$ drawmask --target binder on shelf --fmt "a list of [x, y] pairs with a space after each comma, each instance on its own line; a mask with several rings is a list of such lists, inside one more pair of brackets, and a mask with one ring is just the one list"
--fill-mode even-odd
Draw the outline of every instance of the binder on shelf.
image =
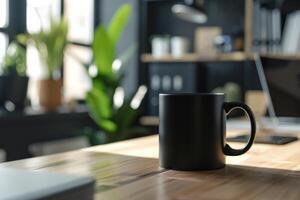
[[255, 1], [253, 3], [253, 25], [252, 23], [253, 31], [253, 47], [252, 51], [255, 52], [259, 52], [260, 50], [260, 26], [260, 6], [259, 2]]
[[280, 46], [281, 34], [281, 25], [282, 27], [281, 20], [281, 13], [279, 9], [273, 9], [272, 12], [272, 25], [273, 23], [272, 29], [272, 33], [273, 49], [272, 53], [279, 53], [281, 50]]
[[261, 6], [261, 3], [258, 1], [254, 1], [253, 4], [253, 52], [257, 52], [265, 54], [268, 53], [279, 53], [281, 48], [281, 25], [282, 27], [281, 20], [281, 13], [280, 9], [277, 8], [273, 9], [266, 8]]
[[295, 11], [287, 15], [283, 33], [282, 46], [282, 53], [287, 54], [295, 54], [299, 52], [300, 52], [300, 11]]
[[268, 49], [267, 44], [268, 46], [268, 13], [267, 9], [263, 8], [261, 8], [260, 15], [261, 26], [260, 31], [261, 29], [260, 36], [260, 52], [263, 53], [267, 53]]

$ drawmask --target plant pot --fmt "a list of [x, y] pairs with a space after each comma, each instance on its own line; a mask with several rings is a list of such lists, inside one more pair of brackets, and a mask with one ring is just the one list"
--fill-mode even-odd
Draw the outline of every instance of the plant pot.
[[24, 109], [27, 95], [28, 85], [29, 78], [26, 76], [19, 76], [15, 74], [11, 74], [9, 80], [9, 88], [7, 93], [7, 97], [5, 102], [7, 101], [11, 102], [14, 106], [14, 110], [12, 111], [21, 111]]
[[57, 80], [49, 79], [45, 79], [47, 80], [39, 80], [39, 102], [41, 107], [46, 111], [55, 111], [61, 105], [61, 101], [62, 95], [61, 96], [62, 85], [62, 81], [61, 79]]
[[3, 108], [7, 97], [7, 93], [9, 89], [8, 87], [9, 85], [9, 76], [7, 75], [1, 75], [0, 78], [0, 108]]

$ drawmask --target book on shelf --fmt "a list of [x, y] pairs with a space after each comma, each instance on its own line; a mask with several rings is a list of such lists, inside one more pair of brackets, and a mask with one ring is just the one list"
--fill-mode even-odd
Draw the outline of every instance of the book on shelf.
[[272, 53], [279, 53], [281, 50], [281, 43], [280, 45], [281, 39], [281, 28], [282, 24], [281, 19], [281, 11], [278, 9], [273, 9], [272, 12], [272, 22], [273, 26], [271, 27], [272, 35], [271, 40], [273, 41], [272, 48]]
[[272, 9], [266, 8], [261, 6], [261, 3], [258, 1], [254, 1], [253, 8], [253, 26], [252, 24], [253, 30], [253, 52], [266, 53], [279, 53], [281, 48], [280, 42], [281, 40], [281, 12], [280, 10], [276, 8]]
[[300, 52], [300, 11], [295, 11], [287, 15], [285, 24], [283, 32], [282, 45], [282, 53], [289, 54], [295, 54]]

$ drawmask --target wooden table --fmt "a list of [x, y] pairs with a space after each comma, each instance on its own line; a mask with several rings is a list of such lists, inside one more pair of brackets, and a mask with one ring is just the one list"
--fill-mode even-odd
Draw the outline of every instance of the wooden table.
[[[92, 175], [97, 179], [95, 199], [138, 199], [149, 200], [156, 199], [167, 200], [171, 199], [184, 200], [207, 199], [286, 199], [300, 199], [300, 141], [281, 146], [257, 144], [247, 153], [238, 157], [227, 157], [227, 165], [224, 169], [208, 171], [188, 172], [159, 169], [158, 156], [158, 136], [150, 136], [106, 145], [89, 148], [61, 154], [34, 158], [1, 164], [0, 166], [10, 166], [23, 169], [49, 171], [70, 174]], [[235, 143], [240, 147], [242, 144]]]

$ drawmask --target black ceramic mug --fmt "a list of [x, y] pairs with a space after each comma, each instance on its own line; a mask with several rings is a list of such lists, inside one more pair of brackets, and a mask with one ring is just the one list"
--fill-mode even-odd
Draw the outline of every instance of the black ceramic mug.
[[[229, 103], [225, 102], [225, 96], [221, 93], [202, 93], [197, 94], [159, 94], [159, 115], [160, 119], [159, 132], [159, 148], [160, 166], [167, 169], [184, 170], [204, 170], [221, 168], [225, 166], [225, 155], [234, 156], [243, 154], [249, 150], [253, 143], [255, 136], [256, 129], [255, 120], [252, 112], [248, 106], [242, 103], [233, 102]], [[233, 149], [225, 142], [226, 136], [226, 115], [236, 108], [244, 110], [250, 119], [251, 127], [251, 131], [250, 138], [246, 146], [242, 149]]]

